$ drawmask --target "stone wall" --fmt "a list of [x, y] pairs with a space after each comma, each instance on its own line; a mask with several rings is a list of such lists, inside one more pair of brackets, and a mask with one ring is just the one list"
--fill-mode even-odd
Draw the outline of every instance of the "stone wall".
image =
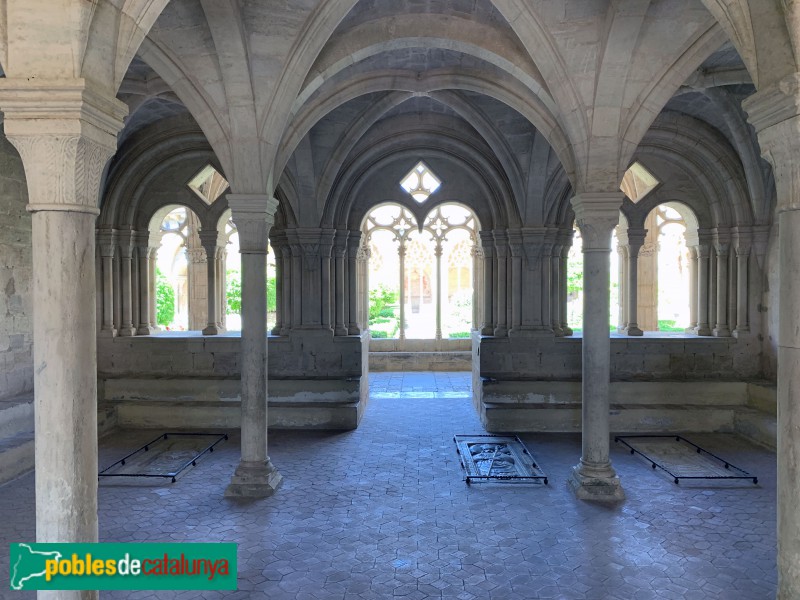
[[0, 399], [33, 391], [32, 326], [32, 299], [31, 295], [32, 275], [31, 216], [26, 212], [27, 190], [23, 166], [15, 149], [4, 137], [0, 136]]
[[[240, 339], [237, 335], [211, 336], [154, 336], [98, 338], [98, 392], [101, 414], [112, 413], [111, 420], [119, 426], [136, 428], [159, 427], [185, 428], [238, 427], [240, 422]], [[354, 429], [358, 424], [368, 401], [367, 350], [367, 335], [333, 337], [331, 332], [309, 330], [283, 337], [270, 337], [268, 342], [269, 402], [269, 426], [279, 428], [322, 429]]]

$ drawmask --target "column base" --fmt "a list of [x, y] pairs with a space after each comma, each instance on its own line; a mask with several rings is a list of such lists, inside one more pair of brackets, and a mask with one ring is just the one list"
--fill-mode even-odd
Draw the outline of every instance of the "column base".
[[98, 337], [107, 338], [112, 338], [116, 336], [117, 335], [117, 331], [116, 330], [112, 328], [113, 329], [102, 329], [97, 333]]
[[564, 337], [568, 337], [573, 335], [573, 331], [570, 327], [562, 325], [562, 329], [563, 335]]
[[552, 327], [553, 333], [555, 337], [560, 337], [564, 336], [564, 332], [560, 325], [553, 325]]
[[507, 328], [503, 326], [498, 326], [498, 327], [494, 329], [493, 335], [496, 337], [503, 337], [507, 336], [508, 332]]
[[699, 336], [708, 336], [712, 335], [712, 330], [707, 326], [698, 326], [698, 327], [695, 333]]
[[272, 464], [268, 458], [265, 462], [240, 461], [225, 492], [225, 497], [256, 498], [262, 498], [272, 496], [282, 482], [282, 476]]
[[585, 464], [581, 463], [574, 467], [570, 476], [567, 481], [568, 486], [578, 499], [583, 500], [605, 502], [619, 502], [625, 499], [624, 491], [621, 486], [619, 478], [609, 464], [607, 468], [599, 469], [589, 469]]
[[218, 328], [216, 324], [209, 324], [209, 325], [205, 327], [202, 331], [203, 336], [204, 335], [216, 335], [220, 333]]
[[343, 326], [337, 326], [334, 330], [334, 335], [337, 336], [346, 336], [350, 333], [348, 333], [348, 329]]
[[138, 335], [150, 335], [155, 332], [154, 331], [149, 325], [141, 325], [137, 328], [136, 333]]
[[643, 336], [643, 331], [636, 324], [632, 324], [627, 326], [623, 331], [624, 334], [630, 336]]
[[493, 336], [494, 334], [494, 330], [492, 327], [488, 326], [480, 329], [480, 335], [485, 336]]
[[738, 338], [741, 337], [745, 337], [750, 335], [751, 331], [749, 327], [741, 327], [743, 328], [738, 328], [733, 331], [732, 335]]
[[136, 329], [131, 326], [127, 327], [123, 327], [118, 330], [118, 336], [127, 337], [135, 336], [136, 334]]
[[729, 328], [725, 327], [716, 327], [713, 331], [713, 335], [716, 337], [729, 337], [731, 336], [731, 332]]
[[348, 334], [351, 335], [360, 335], [361, 331], [359, 327], [355, 326], [349, 326], [348, 330]]
[[684, 329], [684, 333], [691, 334], [697, 334], [698, 329], [696, 325], [692, 326], [691, 326]]
[[550, 337], [554, 335], [554, 332], [552, 328], [541, 326], [536, 327], [528, 326], [522, 326], [508, 330], [507, 337]]

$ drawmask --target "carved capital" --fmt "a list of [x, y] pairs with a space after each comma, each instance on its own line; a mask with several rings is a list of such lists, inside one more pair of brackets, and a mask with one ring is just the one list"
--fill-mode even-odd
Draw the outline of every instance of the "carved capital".
[[113, 258], [117, 240], [116, 237], [116, 230], [110, 229], [97, 229], [97, 244], [101, 257], [108, 258]]
[[627, 235], [627, 245], [631, 256], [637, 256], [642, 248], [644, 246], [648, 231], [647, 229], [635, 229], [629, 228], [626, 233]]
[[[362, 231], [350, 231], [348, 235], [347, 248], [347, 255], [349, 259], [357, 259], [362, 246]], [[366, 251], [370, 250], [367, 246]]]
[[117, 232], [117, 245], [119, 249], [121, 258], [128, 259], [132, 258], [133, 254], [133, 249], [135, 246], [135, 233], [131, 230], [122, 230]]
[[512, 257], [521, 257], [525, 256], [525, 253], [523, 245], [523, 233], [519, 230], [509, 230], [507, 234], [508, 242], [508, 246]]
[[624, 196], [623, 192], [603, 192], [591, 193], [587, 192], [573, 197], [571, 203], [576, 216], [576, 222], [581, 232], [584, 251], [601, 250], [611, 250], [611, 233], [619, 222], [619, 210]]
[[202, 230], [197, 233], [202, 247], [205, 251], [205, 255], [210, 258], [216, 258], [224, 247], [225, 243], [224, 238], [224, 234], [220, 234], [215, 228], [210, 230]]
[[239, 235], [240, 253], [247, 254], [267, 254], [267, 248], [269, 231], [274, 223], [274, 217], [279, 204], [276, 199], [266, 195], [246, 194], [228, 194], [227, 197], [233, 220]]
[[795, 73], [754, 94], [742, 103], [743, 108], [748, 114], [748, 119], [756, 130], [763, 157], [772, 165], [778, 192], [777, 204], [779, 211], [800, 209], [800, 120], [800, 73]]
[[508, 236], [506, 232], [501, 230], [491, 232], [494, 240], [495, 255], [499, 258], [507, 258], [509, 253], [508, 242]]
[[4, 79], [0, 85], [0, 109], [4, 114], [4, 128], [6, 136], [19, 152], [25, 169], [29, 196], [28, 211], [54, 210], [99, 213], [98, 206], [100, 182], [105, 165], [116, 149], [116, 135], [122, 127], [122, 121], [128, 109], [122, 102], [91, 90], [83, 79], [52, 81]]
[[347, 250], [347, 245], [349, 234], [348, 230], [337, 230], [335, 233], [334, 244], [333, 249], [333, 253], [336, 258], [341, 258], [345, 257]]

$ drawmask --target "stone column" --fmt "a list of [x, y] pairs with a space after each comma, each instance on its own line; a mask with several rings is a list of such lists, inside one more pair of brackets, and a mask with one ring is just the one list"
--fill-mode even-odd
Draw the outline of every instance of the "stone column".
[[[366, 282], [361, 282], [364, 284], [359, 286], [360, 280], [359, 265], [364, 265], [365, 257], [359, 257], [362, 233], [359, 231], [349, 231], [347, 247], [347, 258], [349, 301], [349, 312], [348, 335], [359, 335], [361, 331], [360, 317], [358, 308], [360, 303], [365, 302], [367, 291]], [[366, 320], [362, 323], [366, 327]]]
[[731, 334], [728, 324], [728, 308], [727, 304], [728, 282], [728, 265], [730, 245], [729, 238], [727, 232], [717, 232], [714, 245], [717, 264], [717, 308], [716, 312], [717, 318], [716, 325], [713, 331], [713, 335], [717, 337], [727, 337]]
[[686, 333], [696, 333], [698, 325], [698, 312], [697, 283], [698, 277], [697, 273], [698, 267], [697, 245], [698, 243], [696, 232], [691, 232], [687, 231], [685, 235], [686, 244], [689, 255], [689, 290], [690, 300], [689, 304], [690, 312], [690, 320], [689, 327], [686, 328]]
[[757, 133], [764, 158], [772, 165], [777, 191], [777, 213], [779, 232], [779, 310], [777, 399], [778, 418], [777, 463], [778, 600], [788, 600], [800, 597], [800, 484], [800, 404], [797, 400], [797, 391], [800, 387], [800, 299], [800, 237], [794, 234], [800, 230], [800, 73], [794, 73], [776, 84], [766, 86], [742, 103]]
[[[282, 280], [283, 316], [282, 327], [279, 335], [284, 336], [288, 335], [293, 325], [294, 316], [292, 310], [292, 291], [293, 269], [292, 252], [288, 243], [284, 243], [282, 250], [283, 275]], [[285, 242], [286, 237], [284, 233], [283, 238]]]
[[748, 301], [749, 283], [748, 279], [750, 248], [750, 235], [739, 232], [737, 235], [736, 245], [735, 249], [737, 262], [737, 285], [736, 310], [737, 320], [734, 335], [738, 335], [750, 332], [748, 309]]
[[[95, 230], [100, 182], [104, 166], [116, 148], [116, 137], [128, 108], [120, 101], [92, 90], [83, 79], [59, 81], [58, 88], [33, 78], [26, 80], [5, 79], [0, 90], [0, 109], [4, 114], [5, 135], [18, 151], [25, 168], [32, 224], [33, 370], [34, 374], [36, 542], [98, 542], [97, 497], [97, 400]], [[97, 591], [42, 591], [38, 597], [62, 600], [97, 599]]]
[[[442, 249], [441, 242], [437, 241], [434, 249], [434, 253], [436, 258], [436, 317], [435, 340], [442, 340], [442, 315], [441, 311], [442, 295], [442, 278], [441, 274], [442, 268]], [[400, 272], [405, 272], [402, 268]]]
[[276, 319], [275, 326], [270, 330], [270, 334], [275, 335], [279, 335], [283, 327], [283, 274], [283, 246], [276, 241], [276, 234], [273, 233], [270, 240], [272, 249], [274, 253], [275, 257], [276, 315]]
[[227, 250], [225, 240], [221, 238], [221, 245], [217, 252], [216, 284], [217, 302], [217, 328], [219, 333], [225, 332], [226, 328], [226, 309], [227, 305], [226, 284], [226, 258]]
[[542, 335], [550, 332], [550, 314], [548, 305], [550, 298], [550, 271], [549, 264], [553, 238], [547, 228], [523, 228], [521, 240], [517, 240], [514, 232], [509, 232], [510, 247], [512, 255], [512, 277], [516, 276], [513, 254], [520, 254], [522, 263], [518, 276], [521, 281], [521, 290], [515, 290], [513, 298], [520, 305], [521, 325], [513, 327], [513, 334], [510, 330], [508, 335]]
[[151, 244], [148, 256], [149, 280], [149, 296], [151, 300], [149, 304], [150, 313], [149, 322], [151, 332], [155, 332], [160, 331], [157, 321], [157, 284], [156, 277], [157, 255], [159, 247], [161, 234], [158, 234], [158, 240], [153, 240], [154, 234], [151, 233]]
[[620, 313], [618, 330], [621, 334], [626, 330], [629, 320], [629, 302], [631, 293], [630, 288], [630, 268], [629, 251], [627, 243], [627, 231], [619, 240], [624, 240], [619, 247], [619, 261], [620, 283]]
[[[511, 318], [509, 330], [509, 335], [519, 335], [522, 324], [522, 302], [534, 300], [537, 296], [523, 299], [523, 293], [522, 262], [524, 254], [522, 233], [518, 230], [510, 230], [508, 233], [509, 247], [511, 258], [510, 291], [508, 300], [511, 305]], [[535, 292], [540, 295], [540, 289]]]
[[133, 336], [137, 333], [133, 326], [132, 315], [132, 271], [133, 249], [133, 232], [128, 230], [120, 233], [118, 237], [119, 241], [119, 245], [121, 273], [121, 324], [118, 334], [121, 336]]
[[278, 201], [265, 195], [228, 194], [228, 201], [239, 235], [241, 259], [242, 295], [241, 370], [241, 460], [225, 493], [228, 497], [264, 497], [272, 495], [283, 479], [269, 459], [267, 427], [268, 423], [266, 290], [266, 261], [269, 230], [274, 222], [274, 216], [278, 206]]
[[320, 287], [321, 309], [321, 328], [328, 330], [333, 331], [333, 321], [332, 317], [334, 313], [333, 292], [331, 283], [332, 261], [332, 250], [336, 231], [329, 229], [323, 229], [320, 234], [320, 242], [319, 247], [321, 275]]
[[484, 281], [483, 274], [483, 252], [478, 243], [474, 243], [471, 250], [473, 268], [472, 272], [473, 298], [473, 310], [471, 330], [478, 328], [484, 314], [483, 307], [483, 295], [481, 291], [481, 287]]
[[708, 336], [712, 334], [709, 322], [709, 263], [710, 249], [707, 243], [700, 243], [696, 246], [697, 262], [697, 308], [698, 312], [697, 319], [697, 335], [704, 336]]
[[345, 282], [345, 273], [348, 232], [347, 230], [337, 230], [333, 249], [335, 265], [335, 300], [334, 304], [335, 312], [334, 336], [344, 336], [348, 335], [348, 329], [346, 325], [346, 316], [345, 309], [346, 305]]
[[561, 281], [560, 258], [562, 250], [562, 245], [559, 240], [558, 234], [556, 233], [556, 241], [553, 246], [549, 260], [550, 276], [550, 296], [551, 326], [556, 337], [562, 337], [564, 333], [561, 327], [561, 302], [560, 298], [561, 290]]
[[564, 336], [570, 336], [574, 333], [568, 324], [568, 264], [569, 252], [572, 244], [574, 233], [572, 229], [559, 231], [557, 239], [561, 240], [560, 273], [559, 284], [560, 282], [560, 303], [561, 329]]
[[216, 335], [220, 332], [218, 325], [218, 292], [217, 288], [218, 284], [218, 256], [223, 246], [220, 234], [215, 228], [210, 230], [201, 230], [199, 233], [200, 242], [205, 252], [206, 257], [207, 287], [206, 295], [207, 299], [207, 325], [202, 331], [203, 335]]
[[628, 312], [627, 317], [627, 323], [623, 333], [630, 336], [643, 336], [643, 331], [639, 328], [637, 320], [638, 309], [638, 258], [639, 252], [644, 244], [647, 233], [647, 229], [635, 230], [629, 228], [627, 234], [628, 239], [627, 250], [627, 259], [628, 263], [627, 272], [627, 290], [628, 294], [627, 303]]
[[367, 291], [369, 288], [369, 262], [371, 254], [371, 250], [366, 243], [361, 243], [356, 250], [356, 296], [351, 302], [351, 309], [353, 302], [355, 304], [356, 324], [359, 332], [364, 330], [368, 324], [368, 313], [369, 307]]
[[292, 229], [286, 231], [289, 242], [289, 247], [291, 254], [291, 267], [290, 271], [291, 275], [290, 286], [290, 309], [292, 317], [291, 329], [297, 329], [301, 328], [302, 322], [302, 306], [301, 302], [302, 292], [302, 274], [303, 264], [302, 249], [298, 241], [296, 229]]
[[114, 337], [117, 332], [114, 326], [114, 317], [113, 306], [114, 302], [113, 285], [113, 266], [115, 243], [115, 232], [110, 229], [99, 230], [97, 238], [100, 252], [102, 268], [101, 272], [102, 288], [101, 305], [102, 303], [102, 323], [99, 335], [103, 337]]
[[612, 231], [619, 221], [619, 210], [623, 197], [621, 192], [586, 193], [575, 196], [571, 201], [583, 240], [584, 270], [584, 322], [582, 352], [582, 454], [579, 464], [574, 468], [568, 483], [578, 498], [589, 500], [616, 501], [624, 498], [624, 493], [610, 461], [609, 398], [610, 376], [609, 287], [611, 239]]
[[483, 304], [483, 323], [481, 329], [481, 335], [491, 336], [494, 335], [494, 320], [493, 291], [495, 286], [494, 281], [494, 248], [492, 235], [490, 231], [482, 231], [479, 233], [483, 254], [483, 295], [484, 299]]
[[136, 235], [136, 246], [137, 258], [139, 265], [138, 274], [139, 272], [139, 310], [137, 330], [136, 331], [137, 335], [150, 335], [153, 331], [150, 326], [150, 316], [151, 314], [150, 303], [155, 302], [155, 298], [150, 293], [151, 288], [150, 279], [151, 268], [150, 267], [150, 257], [153, 249], [150, 245], [150, 233], [146, 231], [140, 232]]
[[506, 337], [508, 332], [507, 321], [507, 279], [508, 237], [506, 231], [493, 231], [493, 236], [495, 244], [496, 262], [496, 281], [495, 285], [496, 295], [496, 307], [494, 336], [499, 337]]

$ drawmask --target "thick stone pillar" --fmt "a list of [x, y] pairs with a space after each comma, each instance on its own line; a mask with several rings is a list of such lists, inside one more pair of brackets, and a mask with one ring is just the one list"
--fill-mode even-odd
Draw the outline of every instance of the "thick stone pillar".
[[269, 459], [267, 430], [268, 418], [266, 294], [266, 263], [268, 236], [278, 205], [278, 201], [265, 195], [228, 194], [228, 200], [239, 235], [241, 259], [242, 296], [241, 370], [241, 460], [225, 493], [228, 497], [264, 497], [272, 495], [283, 479]]
[[628, 311], [627, 318], [627, 322], [624, 331], [625, 334], [631, 336], [642, 336], [643, 332], [638, 325], [638, 258], [639, 252], [644, 244], [647, 234], [647, 230], [634, 230], [629, 228], [627, 233], [628, 241], [626, 254], [628, 263], [627, 270], [627, 307]]
[[495, 287], [496, 311], [495, 318], [496, 326], [493, 333], [495, 337], [506, 337], [508, 332], [507, 321], [507, 297], [508, 255], [509, 251], [508, 244], [508, 237], [506, 231], [494, 231], [493, 235], [495, 246], [495, 251], [496, 257], [495, 262], [496, 268]]
[[697, 319], [697, 335], [704, 336], [708, 336], [712, 334], [709, 322], [709, 265], [710, 249], [708, 244], [704, 243], [700, 243], [696, 246], [697, 262], [697, 308], [698, 312]]
[[347, 241], [349, 233], [347, 230], [337, 230], [333, 250], [334, 255], [335, 285], [335, 296], [334, 307], [335, 311], [334, 328], [334, 335], [339, 336], [344, 336], [348, 335], [348, 329], [346, 325], [346, 306], [345, 273], [347, 246]]
[[119, 336], [134, 336], [136, 331], [133, 325], [132, 304], [132, 272], [133, 250], [133, 231], [125, 231], [118, 234], [119, 244], [121, 283], [120, 287], [121, 321], [121, 325], [118, 332]]
[[206, 275], [207, 279], [206, 293], [207, 305], [207, 325], [202, 331], [203, 335], [216, 335], [220, 332], [218, 324], [220, 320], [218, 313], [218, 258], [224, 246], [219, 233], [215, 228], [209, 231], [199, 231], [200, 242], [205, 252]]
[[139, 278], [139, 311], [137, 329], [136, 331], [137, 335], [150, 335], [153, 331], [150, 326], [150, 318], [151, 312], [150, 303], [155, 302], [155, 298], [150, 293], [151, 288], [150, 281], [150, 257], [153, 249], [150, 245], [150, 236], [149, 232], [139, 232], [136, 236], [136, 246], [137, 258], [139, 266], [138, 272]]
[[483, 256], [483, 320], [481, 328], [481, 335], [491, 336], [494, 335], [494, 308], [493, 303], [495, 285], [494, 280], [494, 244], [492, 235], [490, 231], [482, 231], [479, 233]]
[[368, 273], [366, 268], [359, 269], [359, 266], [367, 267], [367, 259], [365, 252], [363, 257], [360, 257], [361, 241], [362, 233], [358, 231], [350, 231], [347, 246], [347, 262], [349, 301], [349, 312], [348, 335], [359, 335], [362, 327], [366, 327], [366, 320], [364, 315], [359, 315], [358, 305], [366, 302], [367, 287], [368, 283], [365, 279]]
[[715, 327], [712, 334], [717, 337], [728, 337], [731, 333], [728, 324], [728, 265], [730, 245], [729, 239], [727, 233], [719, 232], [715, 236], [714, 249], [715, 249], [717, 269], [717, 293], [716, 297], [717, 307], [716, 314], [717, 318]]
[[743, 106], [757, 132], [762, 154], [772, 165], [776, 183], [779, 236], [779, 308], [777, 403], [778, 416], [777, 451], [777, 464], [778, 600], [800, 599], [800, 464], [800, 403], [797, 398], [800, 387], [800, 300], [800, 236], [796, 235], [800, 228], [800, 73], [796, 73], [777, 84], [764, 88], [746, 100]]
[[561, 230], [557, 238], [561, 241], [560, 272], [560, 276], [559, 280], [560, 286], [560, 304], [561, 328], [563, 336], [572, 336], [573, 332], [568, 323], [568, 264], [569, 252], [572, 245], [574, 230], [570, 229], [566, 230]]
[[[35, 438], [36, 542], [96, 542], [98, 538], [97, 503], [97, 403], [95, 225], [102, 169], [116, 148], [116, 137], [128, 108], [114, 98], [101, 95], [88, 88], [84, 80], [63, 81], [57, 88], [33, 79], [22, 81], [5, 79], [0, 90], [0, 108], [3, 112], [5, 135], [19, 152], [25, 169], [32, 220], [33, 274], [33, 343], [35, 406]], [[98, 598], [97, 591], [40, 591], [39, 598], [70, 600]]]
[[115, 242], [115, 231], [108, 229], [98, 231], [98, 243], [100, 251], [101, 261], [101, 279], [102, 285], [101, 290], [102, 294], [101, 298], [102, 310], [102, 323], [99, 335], [103, 337], [111, 337], [115, 336], [117, 332], [114, 326], [114, 313], [113, 306], [114, 302], [113, 277], [113, 269]]
[[609, 289], [611, 238], [612, 231], [619, 222], [619, 210], [623, 196], [622, 192], [588, 193], [575, 196], [571, 201], [583, 241], [584, 271], [584, 294], [583, 309], [584, 319], [582, 353], [582, 454], [579, 464], [574, 468], [568, 483], [578, 498], [587, 500], [616, 501], [624, 498], [624, 493], [610, 461], [609, 399], [610, 373]]

